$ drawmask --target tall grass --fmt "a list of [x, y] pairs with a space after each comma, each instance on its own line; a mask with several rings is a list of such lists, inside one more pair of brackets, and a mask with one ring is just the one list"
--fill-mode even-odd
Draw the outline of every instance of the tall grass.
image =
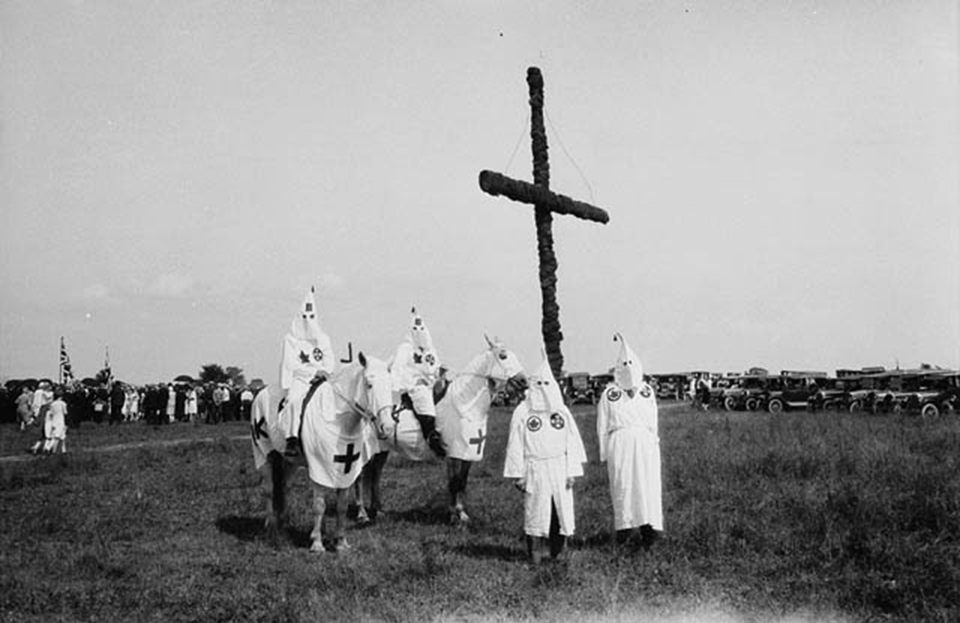
[[[633, 620], [637, 617], [681, 617], [720, 612], [721, 618], [764, 621], [776, 618], [960, 621], [960, 423], [951, 417], [931, 422], [908, 418], [797, 413], [782, 414], [700, 413], [670, 407], [661, 413], [666, 529], [662, 539], [645, 555], [620, 551], [612, 541], [605, 467], [597, 463], [593, 413], [578, 407], [577, 418], [592, 461], [576, 490], [578, 532], [564, 561], [532, 568], [523, 558], [521, 498], [501, 476], [508, 412], [497, 412], [491, 421], [489, 455], [471, 472], [469, 506], [473, 521], [469, 531], [457, 531], [446, 524], [444, 470], [438, 463], [418, 464], [391, 457], [384, 480], [386, 512], [377, 525], [347, 533], [353, 548], [341, 554], [312, 555], [307, 551], [312, 520], [304, 473], [295, 480], [290, 496], [292, 526], [277, 543], [261, 528], [264, 511], [260, 475], [253, 471], [248, 442], [232, 439], [247, 432], [243, 424], [208, 427], [86, 427], [65, 457], [0, 463], [0, 620], [385, 620]], [[90, 453], [91, 448], [158, 438], [217, 437], [217, 441]], [[0, 452], [19, 447], [17, 430], [0, 428]]]

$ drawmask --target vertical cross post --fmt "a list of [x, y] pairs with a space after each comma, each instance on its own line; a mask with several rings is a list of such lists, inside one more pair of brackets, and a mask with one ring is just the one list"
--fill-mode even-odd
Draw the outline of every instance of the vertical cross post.
[[534, 213], [537, 235], [542, 308], [542, 336], [549, 363], [555, 378], [560, 379], [562, 375], [563, 359], [560, 344], [563, 338], [559, 317], [559, 308], [556, 295], [556, 281], [557, 261], [553, 246], [552, 213], [571, 214], [582, 219], [605, 223], [609, 221], [608, 213], [600, 208], [551, 192], [550, 188], [547, 138], [543, 121], [543, 77], [538, 67], [529, 67], [527, 73], [527, 80], [531, 110], [531, 137], [533, 164], [533, 184], [509, 178], [494, 172], [485, 170], [480, 173], [480, 186], [483, 191], [495, 196], [502, 195], [515, 201], [534, 205]]

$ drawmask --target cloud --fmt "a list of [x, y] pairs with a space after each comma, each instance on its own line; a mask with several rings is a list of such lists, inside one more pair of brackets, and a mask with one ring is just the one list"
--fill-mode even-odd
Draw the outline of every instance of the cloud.
[[190, 276], [173, 273], [166, 273], [158, 277], [150, 286], [148, 290], [152, 295], [164, 298], [178, 298], [184, 296], [193, 286], [195, 282], [194, 278]]

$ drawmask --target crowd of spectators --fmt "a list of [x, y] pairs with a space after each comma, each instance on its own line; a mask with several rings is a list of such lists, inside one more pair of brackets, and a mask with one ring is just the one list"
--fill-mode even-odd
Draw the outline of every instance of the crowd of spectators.
[[138, 386], [117, 381], [93, 386], [79, 382], [62, 385], [56, 385], [47, 380], [35, 381], [10, 381], [0, 386], [0, 423], [18, 423], [21, 430], [37, 425], [43, 426], [45, 412], [54, 399], [54, 392], [61, 394], [67, 406], [66, 421], [68, 428], [76, 428], [87, 422], [109, 425], [116, 425], [132, 422], [142, 422], [157, 426], [180, 422], [215, 424], [222, 422], [248, 420], [253, 399], [261, 387], [256, 385], [237, 387], [228, 383], [157, 383]]

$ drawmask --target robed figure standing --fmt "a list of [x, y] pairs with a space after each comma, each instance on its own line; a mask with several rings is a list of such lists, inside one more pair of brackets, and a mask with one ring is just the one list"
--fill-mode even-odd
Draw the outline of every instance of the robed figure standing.
[[649, 547], [663, 528], [661, 461], [658, 428], [658, 410], [655, 393], [650, 385], [644, 381], [642, 363], [619, 333], [613, 338], [621, 343], [613, 380], [605, 389], [597, 406], [597, 427], [600, 461], [607, 464], [615, 527], [618, 542], [631, 542], [645, 548]]
[[575, 523], [573, 485], [574, 479], [583, 475], [583, 465], [587, 460], [577, 425], [570, 411], [563, 402], [560, 389], [545, 358], [539, 369], [532, 375], [530, 386], [524, 400], [515, 409], [511, 420], [504, 472], [504, 477], [516, 479], [516, 487], [524, 493], [524, 527], [529, 558], [536, 563], [542, 561], [544, 540], [548, 540], [551, 558], [556, 558], [562, 553], [566, 537], [574, 533]]

